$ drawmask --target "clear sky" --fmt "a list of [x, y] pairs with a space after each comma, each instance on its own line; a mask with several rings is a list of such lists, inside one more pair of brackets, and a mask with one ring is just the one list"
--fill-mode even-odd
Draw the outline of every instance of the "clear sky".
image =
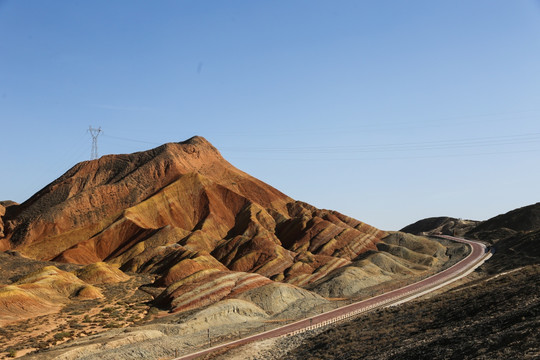
[[91, 138], [86, 131], [90, 125], [105, 130], [98, 140], [99, 155], [139, 151], [200, 135], [211, 141], [232, 164], [293, 197], [322, 208], [334, 209], [383, 229], [395, 230], [423, 218], [443, 215], [481, 220], [540, 200], [540, 1], [528, 0], [373, 0], [179, 1], [95, 0], [0, 0], [0, 198], [22, 202], [77, 163], [90, 158]]

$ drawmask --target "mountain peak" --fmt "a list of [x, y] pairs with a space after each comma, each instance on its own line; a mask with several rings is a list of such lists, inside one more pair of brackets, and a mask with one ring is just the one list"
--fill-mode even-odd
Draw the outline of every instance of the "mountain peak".
[[185, 144], [200, 145], [209, 146], [213, 147], [211, 143], [205, 138], [201, 136], [197, 135], [194, 136], [186, 140], [179, 142], [179, 144]]

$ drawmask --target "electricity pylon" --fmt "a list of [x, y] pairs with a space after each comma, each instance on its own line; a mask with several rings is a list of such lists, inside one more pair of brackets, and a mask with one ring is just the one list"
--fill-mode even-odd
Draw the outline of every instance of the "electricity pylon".
[[99, 159], [98, 158], [98, 153], [97, 140], [99, 135], [102, 131], [100, 127], [96, 129], [89, 126], [88, 132], [89, 132], [92, 137], [92, 141], [91, 160]]

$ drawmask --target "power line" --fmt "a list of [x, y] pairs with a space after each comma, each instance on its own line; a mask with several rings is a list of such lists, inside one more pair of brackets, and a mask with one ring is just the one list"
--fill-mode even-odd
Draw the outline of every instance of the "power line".
[[[235, 159], [251, 159], [251, 157], [243, 157], [240, 153], [248, 154], [263, 153], [276, 155], [281, 154], [311, 155], [320, 154], [365, 154], [364, 159], [391, 159], [380, 155], [387, 154], [393, 159], [403, 159], [462, 156], [475, 156], [535, 152], [539, 149], [507, 148], [512, 146], [540, 144], [540, 133], [535, 132], [501, 136], [490, 136], [455, 139], [447, 139], [413, 142], [395, 142], [359, 145], [295, 147], [219, 147], [220, 151], [231, 154], [236, 153], [241, 156], [230, 156]], [[130, 138], [107, 135], [103, 135], [107, 138], [154, 145], [162, 145], [159, 143]], [[434, 153], [434, 151], [451, 150], [461, 150], [468, 150], [470, 151], [448, 154]], [[279, 160], [296, 160], [288, 155], [286, 159]], [[296, 158], [300, 161], [309, 160], [305, 158]], [[396, 156], [389, 155], [392, 153], [400, 153]], [[331, 157], [336, 160], [341, 160], [340, 155], [339, 158]], [[312, 160], [325, 160], [321, 158]], [[490, 151], [494, 147], [498, 148]], [[485, 151], [479, 150], [483, 148]]]
[[257, 157], [228, 156], [227, 159], [232, 160], [279, 161], [302, 161], [300, 162], [309, 161], [317, 162], [330, 161], [357, 161], [380, 160], [402, 160], [425, 159], [450, 158], [467, 158], [479, 156], [502, 155], [512, 154], [533, 153], [540, 152], [540, 148], [535, 149], [506, 151], [478, 152], [474, 153], [446, 154], [420, 155], [414, 155], [406, 156], [408, 155], [388, 156], [373, 156], [351, 157], [346, 158], [344, 157], [320, 157], [312, 158], [292, 157], [288, 156], [279, 158]]
[[141, 140], [134, 139], [130, 138], [114, 136], [103, 134], [104, 137], [112, 139], [127, 141], [141, 143], [155, 145], [162, 145], [162, 143], [153, 142]]
[[491, 137], [483, 137], [454, 140], [444, 140], [417, 142], [372, 144], [357, 146], [328, 146], [306, 147], [225, 147], [219, 148], [224, 151], [235, 152], [282, 153], [327, 153], [354, 152], [358, 153], [381, 152], [398, 152], [407, 151], [436, 150], [485, 147], [508, 145], [517, 145], [535, 143], [540, 143], [540, 133], [530, 133], [505, 136]]

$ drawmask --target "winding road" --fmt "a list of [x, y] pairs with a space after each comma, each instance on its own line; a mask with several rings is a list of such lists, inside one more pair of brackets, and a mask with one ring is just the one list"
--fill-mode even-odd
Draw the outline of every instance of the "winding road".
[[176, 358], [175, 360], [183, 360], [194, 359], [200, 356], [205, 355], [226, 347], [235, 346], [271, 338], [288, 335], [293, 335], [334, 323], [380, 307], [397, 305], [418, 297], [442, 287], [467, 275], [473, 271], [491, 256], [485, 245], [479, 242], [464, 239], [450, 236], [438, 235], [438, 237], [467, 244], [471, 247], [471, 251], [467, 257], [451, 267], [423, 280], [383, 294], [308, 318], [297, 321], [293, 323], [234, 341], [222, 344], [191, 354]]

